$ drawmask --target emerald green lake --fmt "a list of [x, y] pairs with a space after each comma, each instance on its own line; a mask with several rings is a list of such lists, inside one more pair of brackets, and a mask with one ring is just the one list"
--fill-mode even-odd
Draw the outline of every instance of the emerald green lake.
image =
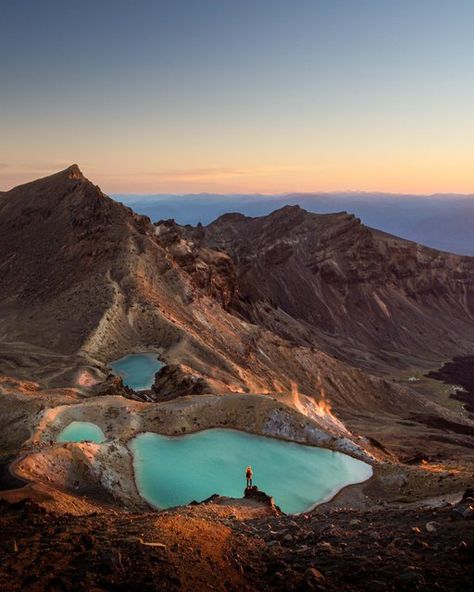
[[148, 353], [141, 353], [139, 354], [130, 354], [118, 360], [114, 361], [109, 364], [115, 374], [121, 376], [125, 385], [137, 391], [150, 389], [154, 381], [155, 373], [165, 364], [156, 358], [156, 354]]
[[231, 497], [242, 497], [246, 485], [245, 472], [247, 465], [251, 465], [254, 472], [254, 485], [274, 497], [276, 503], [285, 513], [301, 513], [320, 503], [329, 499], [345, 486], [364, 481], [372, 475], [372, 466], [342, 453], [227, 429], [211, 429], [184, 436], [171, 437], [150, 433], [138, 435], [131, 443], [137, 487], [144, 498], [154, 506], [164, 508], [186, 504], [194, 500], [201, 501], [215, 493]]
[[97, 443], [101, 443], [105, 440], [105, 436], [101, 428], [94, 423], [81, 421], [74, 421], [61, 431], [57, 438], [57, 442], [74, 442], [89, 441]]

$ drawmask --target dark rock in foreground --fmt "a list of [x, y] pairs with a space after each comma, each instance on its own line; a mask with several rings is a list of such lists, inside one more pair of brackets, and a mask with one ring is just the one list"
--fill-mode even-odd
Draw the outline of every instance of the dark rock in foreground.
[[[218, 505], [210, 500], [205, 504], [165, 511], [159, 514], [118, 512], [104, 509], [87, 516], [61, 515], [46, 511], [33, 503], [2, 504], [0, 508], [0, 527], [3, 533], [0, 548], [0, 589], [8, 592], [58, 590], [63, 592], [99, 590], [130, 591], [200, 591], [239, 592], [276, 591], [301, 592], [309, 590], [336, 592], [396, 592], [403, 590], [466, 592], [472, 589], [474, 574], [474, 532], [471, 520], [453, 519], [451, 507], [435, 508], [385, 508], [364, 512], [347, 509], [295, 516], [250, 514], [240, 519], [232, 506]], [[252, 489], [246, 493], [246, 499], [272, 500], [265, 493]], [[428, 530], [427, 523], [437, 526]]]
[[258, 487], [254, 485], [246, 488], [244, 492], [244, 498], [256, 501], [273, 509], [278, 513], [282, 513], [281, 512], [280, 508], [276, 505], [273, 497], [258, 489]]

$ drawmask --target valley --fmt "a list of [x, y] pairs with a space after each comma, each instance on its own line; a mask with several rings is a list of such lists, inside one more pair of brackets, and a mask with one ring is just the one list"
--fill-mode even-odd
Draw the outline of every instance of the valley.
[[[0, 581], [12, 589], [90, 590], [144, 590], [160, 577], [164, 590], [263, 589], [391, 590], [407, 585], [441, 585], [456, 575], [460, 589], [471, 573], [474, 541], [470, 532], [474, 462], [474, 425], [468, 399], [474, 342], [474, 258], [440, 252], [365, 226], [349, 213], [315, 214], [290, 205], [257, 219], [228, 213], [206, 226], [179, 225], [173, 220], [153, 221], [110, 199], [75, 166], [0, 194], [0, 459], [9, 470], [2, 479], [0, 523], [8, 534], [1, 561], [21, 574], [15, 587], [4, 572]], [[143, 438], [162, 438], [162, 452], [151, 452], [151, 493], [144, 495], [137, 476], [133, 443]], [[47, 584], [44, 573], [27, 573], [27, 549], [53, 556], [64, 553]], [[194, 505], [174, 494], [195, 469], [194, 481], [206, 480]], [[255, 464], [255, 483], [268, 495], [242, 497], [246, 464]], [[81, 583], [81, 557], [89, 554], [103, 575]], [[160, 506], [153, 479], [175, 483], [165, 505]], [[325, 475], [323, 458], [346, 459]], [[436, 565], [452, 553], [458, 558], [441, 574]], [[344, 476], [344, 466], [365, 466], [363, 474]], [[205, 446], [215, 451], [204, 473]], [[428, 567], [422, 574], [410, 567], [421, 560]], [[210, 576], [218, 565], [224, 576], [218, 583]], [[440, 383], [439, 379], [464, 387], [462, 392]], [[335, 562], [343, 557], [345, 567], [336, 574]], [[298, 462], [302, 454], [314, 455], [314, 461]], [[171, 451], [182, 446], [183, 461]], [[197, 443], [210, 436], [202, 450]]]

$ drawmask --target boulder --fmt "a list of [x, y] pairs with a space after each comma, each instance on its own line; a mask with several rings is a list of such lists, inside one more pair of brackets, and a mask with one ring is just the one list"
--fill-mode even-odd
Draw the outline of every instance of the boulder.
[[434, 521], [429, 521], [425, 526], [426, 530], [431, 533], [433, 533], [437, 531], [440, 525], [440, 524]]
[[161, 368], [159, 372], [155, 375], [155, 380], [152, 386], [152, 397], [154, 401], [168, 401], [182, 396], [206, 394], [215, 392], [210, 383], [202, 377], [192, 372], [190, 368], [181, 364], [171, 364]]
[[313, 583], [314, 582], [322, 582], [326, 579], [325, 578], [321, 572], [314, 567], [309, 567], [305, 572], [305, 577], [306, 581]]
[[254, 500], [273, 509], [277, 513], [281, 513], [280, 508], [276, 505], [273, 497], [258, 489], [258, 487], [254, 485], [246, 488], [244, 492], [244, 498]]

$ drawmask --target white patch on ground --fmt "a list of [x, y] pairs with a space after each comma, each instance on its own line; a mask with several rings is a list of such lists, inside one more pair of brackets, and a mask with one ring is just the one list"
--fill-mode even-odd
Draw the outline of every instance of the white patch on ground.
[[374, 291], [373, 296], [373, 297], [375, 301], [378, 305], [384, 314], [389, 318], [391, 317], [390, 311], [386, 305], [378, 295]]
[[375, 461], [375, 457], [358, 445], [352, 440], [346, 437], [341, 437], [343, 438], [339, 438], [335, 441], [334, 448], [335, 450], [354, 456], [360, 459], [370, 463]]

